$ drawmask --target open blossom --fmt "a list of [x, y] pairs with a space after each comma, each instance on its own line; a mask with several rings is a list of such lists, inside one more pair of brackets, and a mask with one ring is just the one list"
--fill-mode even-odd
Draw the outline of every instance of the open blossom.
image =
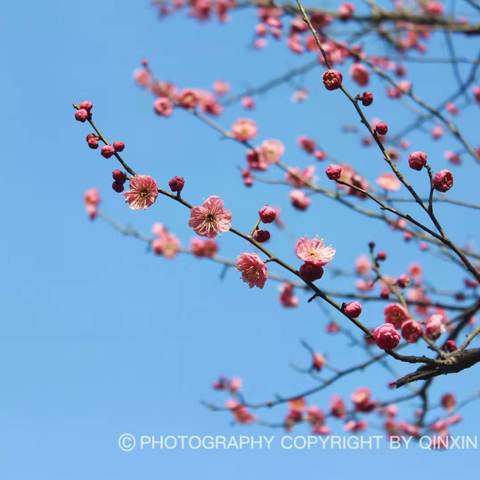
[[385, 306], [384, 312], [385, 322], [391, 324], [396, 328], [400, 328], [402, 326], [403, 322], [409, 319], [409, 315], [407, 310], [401, 305], [397, 303], [393, 303]]
[[213, 239], [204, 239], [196, 237], [191, 240], [190, 249], [193, 255], [197, 257], [203, 257], [212, 258], [217, 254], [218, 250], [218, 246], [217, 242]]
[[170, 259], [175, 257], [180, 250], [181, 245], [177, 237], [168, 231], [168, 229], [163, 224], [155, 223], [152, 228], [153, 233], [155, 234], [157, 238], [153, 239], [151, 243], [151, 247], [154, 253], [158, 255], [162, 255], [165, 257]]
[[260, 162], [270, 165], [278, 162], [281, 158], [285, 151], [285, 147], [281, 141], [274, 139], [270, 139], [264, 141], [257, 149], [260, 158]]
[[392, 173], [384, 173], [378, 177], [376, 181], [378, 185], [382, 188], [387, 191], [397, 191], [401, 188], [401, 184], [397, 177]]
[[252, 288], [255, 286], [259, 288], [263, 288], [268, 277], [267, 265], [263, 262], [257, 254], [253, 253], [243, 253], [237, 257], [236, 267], [242, 274], [242, 280]]
[[223, 200], [217, 196], [210, 196], [205, 200], [201, 206], [196, 206], [191, 209], [189, 224], [198, 235], [213, 238], [217, 236], [217, 234], [226, 232], [230, 230], [232, 217], [231, 211], [224, 208]]
[[87, 190], [84, 195], [84, 199], [85, 207], [89, 216], [92, 220], [96, 218], [98, 209], [98, 205], [100, 204], [101, 200], [100, 194], [96, 188], [92, 188]]
[[355, 262], [355, 270], [357, 274], [358, 275], [363, 276], [368, 274], [371, 269], [372, 265], [370, 260], [368, 256], [364, 255], [358, 256]]
[[165, 97], [158, 97], [154, 102], [153, 106], [154, 110], [158, 115], [168, 117], [173, 113], [173, 105], [171, 101], [167, 98]]
[[256, 124], [253, 120], [245, 118], [239, 118], [232, 126], [232, 134], [234, 138], [240, 141], [247, 141], [253, 139], [257, 134], [257, 128]]
[[129, 205], [132, 210], [145, 209], [153, 205], [158, 195], [158, 188], [156, 182], [152, 177], [145, 175], [135, 175], [130, 181], [130, 190], [124, 193], [125, 200]]
[[136, 83], [141, 87], [146, 87], [150, 85], [152, 81], [152, 79], [151, 75], [147, 69], [143, 68], [138, 68], [140, 69], [135, 70], [133, 74], [133, 77]]
[[305, 237], [301, 237], [296, 244], [295, 249], [297, 257], [304, 261], [320, 266], [324, 266], [332, 260], [336, 252], [335, 248], [325, 245], [322, 239], [317, 238], [309, 239]]

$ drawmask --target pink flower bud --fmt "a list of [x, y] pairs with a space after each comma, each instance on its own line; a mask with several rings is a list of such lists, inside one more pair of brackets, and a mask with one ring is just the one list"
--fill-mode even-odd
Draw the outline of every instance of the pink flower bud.
[[263, 223], [270, 223], [274, 222], [277, 216], [277, 212], [276, 209], [270, 206], [264, 206], [259, 212], [259, 214], [260, 218]]
[[78, 106], [79, 109], [83, 109], [87, 111], [88, 112], [90, 112], [93, 107], [93, 103], [91, 101], [85, 100], [87, 101], [82, 101]]
[[402, 324], [401, 329], [402, 337], [409, 343], [416, 343], [418, 339], [422, 336], [422, 327], [420, 323], [412, 319], [409, 319]]
[[289, 197], [293, 206], [294, 207], [299, 210], [306, 210], [310, 205], [311, 201], [309, 197], [301, 190], [294, 190], [290, 192]]
[[316, 144], [314, 140], [308, 137], [304, 136], [300, 136], [298, 139], [298, 143], [303, 150], [308, 153], [311, 154], [315, 151], [316, 147]]
[[456, 349], [457, 351], [457, 346], [455, 340], [448, 340], [445, 344], [445, 345], [444, 349], [449, 352], [454, 352]]
[[99, 137], [95, 134], [93, 133], [89, 133], [86, 137], [87, 145], [88, 143], [89, 148], [93, 149], [97, 149], [99, 145]]
[[118, 141], [117, 141], [112, 144], [112, 145], [116, 153], [117, 152], [121, 152], [124, 150], [125, 146], [124, 142]]
[[90, 118], [90, 116], [89, 112], [85, 109], [78, 109], [75, 113], [75, 119], [78, 121], [83, 123], [84, 122], [88, 119]]
[[425, 328], [425, 334], [429, 339], [435, 340], [445, 331], [445, 327], [443, 321], [443, 316], [440, 314], [434, 314], [427, 320]]
[[409, 166], [413, 169], [419, 171], [426, 165], [427, 161], [427, 153], [422, 151], [415, 151], [410, 154], [408, 160]]
[[395, 348], [399, 344], [400, 340], [400, 335], [392, 324], [386, 323], [376, 328], [373, 333], [373, 337], [378, 347], [384, 350], [391, 350]]
[[106, 145], [101, 148], [101, 155], [105, 158], [109, 158], [114, 155], [115, 151], [114, 147], [111, 145]]
[[358, 302], [354, 301], [354, 302], [347, 303], [344, 308], [344, 312], [349, 316], [353, 318], [355, 318], [359, 317], [362, 311], [362, 305]]
[[168, 183], [170, 188], [172, 192], [180, 192], [183, 190], [185, 182], [184, 178], [179, 176], [174, 176]]
[[330, 180], [339, 180], [341, 176], [342, 172], [342, 167], [339, 165], [334, 164], [330, 164], [325, 171], [325, 172], [327, 176]]

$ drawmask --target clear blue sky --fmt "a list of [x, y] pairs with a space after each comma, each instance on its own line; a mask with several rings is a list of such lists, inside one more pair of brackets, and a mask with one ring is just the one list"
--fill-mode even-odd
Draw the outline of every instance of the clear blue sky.
[[[202, 26], [179, 17], [160, 22], [147, 0], [138, 2], [114, 0], [71, 2], [49, 0], [45, 2], [10, 2], [3, 6], [0, 22], [2, 114], [3, 227], [0, 242], [2, 256], [0, 360], [2, 389], [0, 404], [0, 477], [10, 480], [111, 479], [204, 476], [215, 479], [272, 476], [280, 479], [311, 474], [341, 480], [361, 473], [377, 479], [376, 469], [386, 471], [391, 480], [413, 475], [446, 476], [478, 472], [478, 451], [428, 454], [420, 451], [386, 452], [224, 452], [120, 452], [116, 443], [119, 433], [186, 434], [278, 433], [256, 426], [247, 430], [231, 426], [229, 415], [208, 413], [199, 400], [224, 401], [208, 388], [218, 373], [243, 377], [247, 396], [262, 401], [276, 392], [290, 394], [310, 385], [309, 381], [291, 370], [288, 363], [308, 361], [298, 342], [303, 337], [342, 366], [363, 360], [363, 353], [324, 335], [325, 318], [318, 307], [304, 304], [297, 310], [286, 311], [277, 305], [276, 286], [251, 292], [232, 271], [223, 282], [219, 279], [220, 267], [183, 258], [170, 262], [147, 255], [143, 245], [112, 232], [106, 225], [87, 221], [81, 200], [84, 190], [95, 185], [103, 192], [105, 212], [146, 231], [154, 221], [164, 222], [185, 241], [190, 238], [185, 211], [161, 199], [149, 212], [130, 212], [110, 189], [112, 164], [87, 148], [83, 140], [88, 130], [73, 120], [71, 102], [88, 98], [94, 102], [98, 123], [109, 137], [127, 142], [126, 156], [138, 171], [152, 174], [162, 184], [174, 175], [184, 175], [189, 183], [185, 194], [195, 203], [212, 194], [221, 195], [233, 211], [235, 223], [242, 229], [251, 228], [257, 209], [265, 203], [281, 205], [292, 226], [285, 238], [275, 238], [272, 247], [292, 260], [291, 244], [297, 236], [319, 234], [337, 247], [336, 266], [348, 268], [372, 237], [392, 253], [387, 268], [397, 275], [412, 258], [424, 259], [426, 271], [443, 287], [459, 287], [462, 278], [458, 271], [417, 252], [414, 246], [406, 248], [376, 223], [361, 221], [323, 199], [316, 199], [311, 210], [296, 223], [285, 189], [260, 186], [246, 193], [240, 183], [237, 167], [242, 164], [244, 152], [236, 144], [219, 141], [216, 135], [180, 112], [166, 122], [151, 113], [150, 96], [134, 87], [130, 74], [143, 57], [149, 58], [159, 76], [185, 86], [209, 86], [217, 77], [230, 81], [237, 91], [250, 84], [257, 84], [302, 62], [278, 46], [258, 54], [247, 49], [253, 23], [252, 13], [238, 14], [230, 26]], [[254, 116], [260, 126], [260, 138], [278, 137], [286, 141], [288, 163], [306, 166], [310, 160], [295, 147], [299, 134], [312, 135], [328, 149], [365, 172], [385, 172], [376, 151], [359, 148], [357, 138], [342, 136], [339, 125], [355, 118], [343, 100], [322, 90], [318, 71], [305, 81], [313, 93], [312, 101], [300, 106], [288, 103], [290, 88], [282, 87], [259, 100]], [[323, 407], [334, 390], [348, 396], [354, 387], [366, 384], [388, 398], [385, 373], [375, 368], [314, 399]], [[439, 76], [452, 83], [451, 69], [435, 66], [414, 77], [419, 92], [435, 103], [445, 94]], [[461, 243], [478, 233], [478, 219], [447, 206], [439, 213]], [[462, 397], [478, 388], [478, 368], [451, 379], [438, 380], [434, 395], [453, 389]], [[442, 150], [455, 145], [448, 139], [435, 146], [418, 136], [409, 137], [418, 148], [427, 148], [437, 169], [445, 166]], [[480, 434], [478, 403], [464, 410], [466, 420], [454, 433]], [[395, 132], [409, 119], [404, 114], [392, 116], [391, 103], [381, 102], [370, 113], [387, 119]], [[473, 188], [472, 164], [456, 173], [455, 198]], [[245, 246], [228, 235], [221, 240], [221, 253], [234, 258]], [[467, 136], [476, 140], [478, 111], [471, 108], [465, 116]], [[234, 107], [221, 120], [226, 126], [243, 112]], [[378, 309], [370, 308], [371, 326], [379, 323]], [[277, 409], [266, 417], [278, 420], [285, 410]], [[444, 53], [444, 45], [438, 42], [436, 54]], [[465, 55], [472, 45], [464, 43]]]

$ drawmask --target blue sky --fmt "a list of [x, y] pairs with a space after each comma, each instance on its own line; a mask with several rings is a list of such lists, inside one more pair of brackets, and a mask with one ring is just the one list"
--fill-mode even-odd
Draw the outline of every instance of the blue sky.
[[[253, 21], [252, 13], [240, 13], [228, 27], [213, 24], [206, 27], [180, 17], [161, 22], [147, 2], [105, 1], [11, 3], [3, 8], [0, 24], [0, 42], [4, 67], [0, 80], [2, 100], [4, 227], [0, 245], [3, 256], [1, 360], [2, 394], [0, 404], [0, 472], [5, 479], [124, 479], [166, 474], [176, 479], [201, 473], [213, 478], [273, 475], [280, 479], [316, 473], [340, 480], [361, 472], [387, 471], [392, 480], [411, 474], [448, 475], [473, 472], [479, 455], [473, 451], [430, 454], [420, 451], [384, 452], [286, 452], [281, 450], [232, 452], [120, 452], [115, 441], [122, 432], [154, 434], [281, 434], [257, 426], [246, 430], [231, 426], [228, 415], [213, 414], [200, 405], [200, 399], [224, 401], [208, 388], [219, 373], [242, 376], [248, 398], [263, 400], [275, 393], [289, 394], [310, 386], [309, 380], [293, 372], [288, 363], [308, 361], [298, 342], [302, 337], [343, 366], [363, 360], [363, 353], [324, 335], [325, 316], [315, 304], [288, 311], [277, 305], [276, 286], [251, 292], [232, 271], [221, 282], [219, 266], [182, 257], [171, 262], [146, 254], [144, 245], [118, 235], [102, 223], [90, 223], [83, 212], [82, 195], [92, 185], [102, 190], [104, 212], [147, 232], [154, 221], [161, 221], [186, 242], [191, 236], [185, 211], [161, 198], [148, 212], [130, 212], [110, 188], [112, 163], [85, 147], [87, 129], [73, 120], [71, 102], [88, 98], [94, 102], [97, 121], [109, 138], [126, 141], [125, 156], [138, 171], [149, 173], [164, 185], [173, 174], [187, 177], [186, 197], [194, 203], [218, 193], [233, 211], [235, 225], [245, 230], [252, 228], [257, 209], [266, 203], [281, 205], [290, 230], [274, 237], [271, 248], [293, 261], [292, 241], [299, 236], [319, 234], [337, 247], [336, 266], [347, 268], [372, 237], [391, 254], [386, 267], [395, 275], [412, 259], [420, 259], [440, 287], [458, 288], [463, 278], [457, 270], [401, 244], [396, 237], [373, 222], [362, 221], [324, 199], [316, 198], [310, 211], [301, 217], [288, 206], [287, 189], [259, 186], [247, 193], [241, 185], [237, 168], [244, 160], [244, 153], [237, 144], [219, 140], [217, 135], [180, 111], [166, 121], [152, 115], [151, 98], [132, 84], [132, 72], [142, 58], [149, 58], [158, 76], [185, 86], [209, 87], [218, 77], [230, 81], [237, 91], [265, 80], [307, 60], [292, 56], [280, 45], [259, 53], [248, 50]], [[347, 159], [362, 172], [386, 172], [375, 150], [359, 148], [358, 139], [341, 133], [340, 124], [356, 122], [347, 103], [321, 89], [318, 70], [303, 80], [312, 92], [312, 101], [297, 106], [288, 102], [291, 89], [284, 86], [261, 98], [253, 115], [259, 126], [261, 138], [281, 138], [286, 142], [288, 163], [306, 166], [311, 160], [294, 146], [300, 134], [311, 135], [335, 155]], [[436, 79], [454, 82], [450, 67], [431, 66], [412, 76], [420, 93], [435, 103], [443, 98], [445, 86]], [[461, 244], [479, 232], [473, 214], [445, 206], [438, 211]], [[367, 385], [388, 396], [386, 375], [379, 368], [338, 384], [335, 391], [347, 395], [358, 385]], [[440, 379], [434, 389], [435, 396], [452, 389], [462, 398], [475, 390], [478, 371], [472, 370], [456, 378]], [[409, 137], [413, 144], [428, 149], [436, 168], [444, 168], [443, 150], [456, 146], [450, 139], [434, 145], [419, 134]], [[395, 131], [407, 122], [409, 117], [385, 101], [371, 107], [371, 115], [385, 118]], [[469, 159], [464, 168], [456, 171], [456, 185], [451, 197], [475, 190]], [[480, 425], [476, 403], [464, 409], [466, 420], [454, 433], [478, 434]], [[245, 248], [239, 240], [227, 235], [221, 239], [221, 253], [232, 258]], [[478, 110], [470, 108], [464, 117], [466, 135], [475, 140]], [[220, 121], [227, 126], [244, 112], [232, 107]], [[316, 397], [315, 403], [326, 405], [332, 391]], [[285, 412], [279, 408], [266, 418], [278, 419]], [[440, 55], [445, 47], [439, 41], [434, 50]], [[465, 56], [473, 45], [461, 42]], [[371, 307], [372, 325], [379, 310]]]

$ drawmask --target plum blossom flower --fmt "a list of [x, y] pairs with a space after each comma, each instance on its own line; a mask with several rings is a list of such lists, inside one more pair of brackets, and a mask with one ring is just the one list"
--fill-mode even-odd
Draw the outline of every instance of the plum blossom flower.
[[281, 158], [285, 151], [285, 147], [281, 141], [274, 139], [270, 139], [264, 141], [258, 148], [258, 154], [260, 158], [260, 162], [270, 165], [278, 162]]
[[84, 202], [86, 210], [91, 220], [93, 220], [96, 218], [98, 211], [98, 205], [100, 204], [101, 200], [100, 194], [96, 188], [91, 188], [85, 192], [84, 197]]
[[384, 312], [385, 322], [391, 324], [396, 328], [400, 328], [402, 326], [403, 322], [409, 319], [409, 315], [407, 310], [401, 305], [397, 303], [393, 303], [385, 306]]
[[400, 181], [397, 178], [394, 174], [390, 173], [384, 173], [378, 177], [376, 181], [378, 185], [382, 188], [387, 191], [397, 191], [400, 189], [401, 185]]
[[289, 197], [293, 207], [299, 210], [306, 210], [310, 205], [311, 201], [309, 197], [301, 190], [295, 189], [290, 192]]
[[402, 323], [401, 329], [402, 337], [409, 343], [415, 343], [421, 337], [423, 332], [421, 324], [413, 319], [410, 319]]
[[427, 321], [425, 327], [425, 335], [429, 338], [433, 340], [437, 339], [437, 338], [443, 334], [445, 330], [444, 319], [443, 314], [433, 314]]
[[323, 240], [316, 237], [312, 239], [301, 237], [296, 244], [295, 249], [297, 257], [306, 262], [312, 263], [319, 266], [324, 266], [332, 260], [336, 252], [335, 248], [329, 246], [325, 246]]
[[292, 284], [288, 283], [284, 283], [280, 288], [280, 302], [284, 307], [289, 308], [297, 307], [299, 304], [299, 299], [294, 294], [294, 288]]
[[355, 262], [355, 270], [357, 274], [358, 275], [363, 276], [368, 274], [371, 269], [372, 265], [370, 260], [368, 256], [364, 255], [358, 256]]
[[358, 63], [354, 63], [351, 67], [349, 72], [352, 78], [358, 85], [362, 86], [366, 86], [369, 82], [369, 71], [362, 64]]
[[152, 177], [145, 175], [135, 175], [130, 181], [130, 190], [124, 193], [125, 200], [129, 205], [130, 209], [134, 210], [145, 209], [153, 205], [158, 195], [158, 188], [156, 182]]
[[356, 390], [352, 395], [351, 399], [356, 411], [367, 413], [372, 411], [376, 406], [376, 402], [371, 399], [371, 390], [365, 387], [361, 387]]
[[173, 111], [173, 105], [171, 101], [167, 98], [165, 97], [158, 97], [154, 102], [153, 106], [154, 110], [158, 115], [168, 117], [172, 115]]
[[378, 347], [384, 350], [391, 350], [395, 348], [399, 344], [400, 340], [400, 336], [394, 326], [390, 323], [386, 323], [379, 326], [374, 330], [373, 335], [374, 340]]
[[217, 242], [213, 239], [205, 239], [194, 237], [191, 241], [190, 245], [190, 249], [193, 255], [197, 257], [203, 257], [212, 258], [217, 254], [218, 250], [218, 246]]
[[154, 253], [158, 255], [162, 255], [165, 257], [170, 259], [175, 257], [180, 250], [181, 245], [177, 237], [168, 231], [166, 227], [161, 224], [155, 223], [152, 229], [153, 233], [158, 237], [153, 239], [151, 243], [151, 247]]
[[150, 85], [152, 81], [152, 79], [151, 75], [147, 69], [143, 68], [139, 68], [134, 71], [133, 76], [134, 79], [137, 84], [141, 87], [146, 87]]
[[253, 120], [246, 118], [239, 118], [232, 126], [232, 134], [234, 138], [240, 141], [244, 142], [253, 139], [257, 134], [257, 128], [256, 124]]
[[220, 96], [224, 95], [230, 91], [230, 85], [226, 82], [218, 80], [216, 80], [213, 85], [213, 89], [215, 94], [219, 96]]
[[217, 234], [226, 232], [230, 230], [232, 217], [230, 210], [225, 209], [223, 200], [217, 196], [210, 196], [204, 201], [202, 205], [193, 207], [191, 210], [189, 225], [198, 235], [213, 238], [217, 236]]
[[263, 288], [268, 277], [268, 272], [266, 264], [264, 263], [256, 253], [246, 253], [246, 252], [239, 255], [236, 262], [236, 267], [242, 274], [242, 280], [252, 288], [255, 286], [261, 289]]
[[286, 180], [296, 188], [300, 188], [306, 186], [314, 180], [315, 166], [311, 165], [302, 170], [297, 167], [290, 167], [287, 173]]

